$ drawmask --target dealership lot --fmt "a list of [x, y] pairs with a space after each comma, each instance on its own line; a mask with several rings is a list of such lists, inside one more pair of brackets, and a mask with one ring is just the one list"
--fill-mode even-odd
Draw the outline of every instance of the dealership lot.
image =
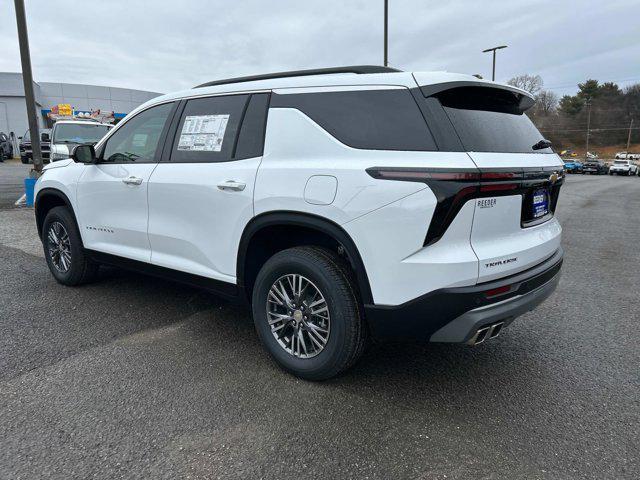
[[105, 268], [98, 283], [72, 290], [58, 285], [49, 274], [37, 240], [32, 210], [11, 208], [27, 166], [9, 162], [0, 165], [0, 428], [0, 478], [190, 478], [328, 478], [639, 478], [640, 361], [637, 334], [640, 317], [640, 177], [569, 176], [560, 197], [558, 216], [564, 227], [565, 262], [562, 283], [554, 295], [535, 311], [519, 319], [497, 339], [475, 348], [457, 345], [388, 345], [372, 347], [360, 363], [344, 376], [324, 383], [308, 383], [282, 373], [259, 345], [247, 312], [198, 290], [118, 270]]

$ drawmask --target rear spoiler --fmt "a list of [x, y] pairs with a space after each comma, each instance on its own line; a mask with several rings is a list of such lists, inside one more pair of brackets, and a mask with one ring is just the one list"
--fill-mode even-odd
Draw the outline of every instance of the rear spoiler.
[[487, 88], [495, 90], [501, 90], [511, 92], [516, 96], [519, 109], [522, 113], [532, 107], [535, 103], [535, 98], [529, 93], [521, 89], [509, 85], [469, 80], [470, 81], [456, 81], [432, 84], [428, 85], [420, 86], [420, 90], [425, 98], [436, 96], [441, 93], [452, 89], [470, 87]]

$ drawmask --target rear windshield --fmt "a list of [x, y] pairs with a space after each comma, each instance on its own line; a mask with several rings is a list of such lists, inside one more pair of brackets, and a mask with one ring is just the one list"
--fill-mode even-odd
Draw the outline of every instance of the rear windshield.
[[552, 153], [551, 147], [536, 150], [532, 147], [544, 138], [523, 111], [521, 105], [522, 96], [510, 91], [484, 87], [459, 87], [440, 92], [437, 96], [458, 134], [465, 150], [476, 152], [523, 153]]

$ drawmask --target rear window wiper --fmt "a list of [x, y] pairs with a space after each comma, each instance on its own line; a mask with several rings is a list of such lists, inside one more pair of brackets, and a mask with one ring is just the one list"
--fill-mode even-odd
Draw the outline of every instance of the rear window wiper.
[[533, 151], [534, 150], [539, 150], [551, 147], [552, 146], [552, 142], [548, 140], [544, 139], [542, 139], [532, 146]]

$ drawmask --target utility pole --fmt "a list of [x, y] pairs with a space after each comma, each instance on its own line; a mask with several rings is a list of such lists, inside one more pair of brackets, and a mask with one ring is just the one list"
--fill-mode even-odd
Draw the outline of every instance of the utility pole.
[[491, 52], [493, 53], [493, 57], [492, 76], [492, 81], [495, 81], [496, 58], [496, 52], [497, 50], [507, 48], [507, 45], [502, 45], [504, 46], [499, 46], [483, 50], [482, 52], [484, 53]]
[[26, 108], [30, 133], [33, 159], [33, 170], [36, 176], [42, 171], [43, 164], [40, 141], [40, 136], [38, 126], [32, 73], [25, 11], [24, 0], [15, 0], [15, 5], [17, 26], [20, 52], [22, 67], [22, 75], [23, 79], [26, 103]]
[[626, 149], [626, 158], [629, 158], [629, 153], [631, 136], [633, 123], [633, 117], [630, 121], [629, 129], [628, 133], [628, 137]]
[[588, 109], [587, 131], [586, 140], [586, 145], [585, 160], [589, 159], [588, 158], [589, 145], [590, 131], [590, 127], [591, 105], [591, 98], [588, 98], [587, 101], [586, 105]]
[[388, 66], [388, 0], [384, 0], [384, 67]]

